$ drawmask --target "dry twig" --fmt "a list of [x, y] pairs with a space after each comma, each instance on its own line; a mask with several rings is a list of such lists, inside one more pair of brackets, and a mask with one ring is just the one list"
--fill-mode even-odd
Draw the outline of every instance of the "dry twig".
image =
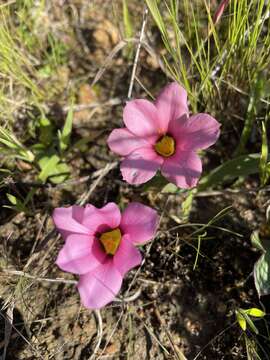
[[136, 74], [136, 71], [138, 63], [139, 56], [142, 44], [142, 42], [144, 35], [145, 28], [147, 20], [148, 11], [148, 7], [145, 7], [144, 10], [143, 19], [140, 34], [139, 41], [136, 52], [131, 76], [129, 89], [128, 92], [127, 98], [130, 99], [133, 90], [134, 82]]

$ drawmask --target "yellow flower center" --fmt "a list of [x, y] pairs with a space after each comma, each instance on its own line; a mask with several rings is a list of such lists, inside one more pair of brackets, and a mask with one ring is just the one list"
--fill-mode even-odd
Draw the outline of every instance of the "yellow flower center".
[[168, 135], [164, 135], [155, 145], [154, 147], [156, 152], [160, 155], [165, 157], [169, 157], [173, 155], [175, 152], [175, 142], [174, 138]]
[[100, 236], [100, 241], [102, 244], [106, 253], [109, 255], [114, 255], [116, 252], [120, 244], [121, 240], [121, 233], [119, 229], [118, 228], [111, 231], [105, 232]]

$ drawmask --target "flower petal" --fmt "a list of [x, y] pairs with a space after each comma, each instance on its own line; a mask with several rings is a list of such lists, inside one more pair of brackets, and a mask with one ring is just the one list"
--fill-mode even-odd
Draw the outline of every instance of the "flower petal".
[[157, 228], [159, 218], [157, 212], [153, 209], [149, 207], [136, 202], [132, 202], [127, 206], [122, 215], [122, 218], [120, 226], [122, 233], [129, 235], [130, 241], [134, 244], [141, 244], [151, 240], [154, 236]]
[[155, 102], [162, 125], [162, 130], [167, 133], [169, 122], [178, 118], [182, 116], [183, 114], [188, 113], [187, 97], [187, 93], [185, 89], [176, 82], [172, 82], [163, 88], [157, 98]]
[[220, 134], [220, 125], [212, 116], [202, 113], [194, 115], [189, 118], [184, 116], [174, 121], [170, 124], [170, 131], [174, 136], [176, 140], [178, 147], [185, 151], [195, 151], [199, 149], [205, 149], [214, 144], [217, 140]]
[[129, 130], [124, 128], [119, 128], [121, 129], [116, 129], [111, 132], [107, 141], [110, 150], [122, 156], [125, 156], [137, 149], [146, 146], [148, 144], [146, 139], [133, 135]]
[[149, 101], [142, 99], [138, 99], [127, 102], [123, 114], [123, 119], [126, 126], [132, 133], [138, 136], [146, 139], [148, 137], [158, 137], [161, 133], [162, 125], [159, 119], [158, 113], [157, 109], [154, 104]]
[[163, 159], [155, 153], [155, 151], [149, 147], [145, 147], [136, 150], [129, 155], [121, 162], [120, 169], [124, 180], [131, 184], [141, 184], [146, 182], [152, 178], [163, 163]]
[[124, 235], [121, 240], [120, 246], [119, 247], [116, 253], [113, 258], [113, 261], [115, 265], [118, 270], [122, 275], [123, 276], [131, 269], [141, 264], [142, 260], [142, 257], [140, 252], [130, 241], [129, 235]]
[[87, 235], [69, 235], [66, 240], [65, 244], [59, 253], [57, 258], [56, 263], [61, 270], [76, 274], [84, 274], [94, 269], [99, 266], [105, 261], [106, 255], [104, 251], [102, 251], [101, 247], [97, 239]]
[[80, 279], [78, 284], [78, 288], [83, 305], [87, 308], [94, 309], [98, 309], [106, 305], [112, 301], [115, 297], [119, 291], [121, 287], [123, 278], [121, 274], [117, 269], [114, 264], [112, 259], [108, 259], [105, 263], [101, 265], [93, 271], [89, 273], [80, 276]]
[[65, 238], [72, 233], [89, 234], [91, 233], [86, 227], [82, 225], [82, 221], [84, 214], [84, 208], [79, 206], [74, 205], [66, 208], [63, 207], [55, 209], [52, 216], [54, 223], [57, 229], [62, 235]]
[[87, 227], [93, 234], [103, 232], [109, 229], [114, 229], [118, 227], [120, 223], [121, 219], [121, 215], [120, 211], [118, 207], [115, 203], [109, 203], [101, 208], [97, 208], [91, 204], [87, 204], [85, 209], [83, 221], [83, 225]]
[[184, 151], [177, 151], [177, 153], [172, 157], [165, 160], [161, 170], [162, 175], [167, 178], [170, 182], [175, 183], [178, 187], [183, 188], [191, 188], [196, 186], [202, 171], [202, 165], [201, 161], [199, 157], [196, 153], [189, 151], [190, 152]]

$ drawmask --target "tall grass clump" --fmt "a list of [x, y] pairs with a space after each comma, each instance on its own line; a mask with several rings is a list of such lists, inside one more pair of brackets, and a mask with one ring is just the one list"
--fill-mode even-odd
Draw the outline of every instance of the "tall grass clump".
[[[169, 75], [178, 80], [190, 91], [193, 96], [192, 106], [195, 112], [198, 100], [212, 103], [212, 99], [216, 99], [217, 89], [224, 85], [230, 89], [241, 89], [249, 94], [262, 71], [268, 71], [269, 65], [269, 39], [270, 31], [268, 23], [270, 4], [263, 1], [234, 0], [230, 1], [227, 11], [215, 26], [212, 19], [215, 9], [210, 8], [207, 1], [194, 2], [186, 0], [182, 2], [175, 0], [161, 2], [157, 0], [145, 0], [160, 32], [166, 51], [164, 58]], [[205, 23], [206, 14], [208, 19]]]
[[41, 171], [41, 180], [47, 179], [52, 170], [44, 169], [45, 160], [45, 151], [50, 160], [54, 155], [54, 161], [52, 165], [55, 169], [59, 165], [60, 167], [57, 172], [67, 172], [60, 162], [60, 158], [57, 154], [61, 152], [58, 148], [58, 139], [54, 121], [47, 116], [50, 109], [49, 105], [63, 90], [60, 73], [61, 66], [66, 66], [67, 58], [67, 47], [54, 29], [55, 25], [50, 17], [50, 6], [44, 1], [25, 0], [18, 2], [11, 2], [0, 6], [0, 130], [1, 168], [8, 164], [8, 168], [13, 169], [15, 164], [13, 160], [19, 159], [28, 162], [32, 166]]

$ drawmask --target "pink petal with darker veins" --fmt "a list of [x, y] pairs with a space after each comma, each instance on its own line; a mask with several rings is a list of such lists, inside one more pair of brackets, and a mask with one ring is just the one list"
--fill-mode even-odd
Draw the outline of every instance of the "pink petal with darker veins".
[[63, 208], [56, 208], [53, 213], [52, 217], [55, 225], [57, 229], [62, 235], [65, 238], [72, 233], [85, 234], [91, 234], [88, 228], [82, 225], [81, 222], [83, 218], [85, 209], [82, 207], [74, 205], [66, 208], [62, 207]]
[[108, 258], [104, 264], [98, 267], [93, 271], [86, 274], [80, 276], [79, 282], [77, 286], [79, 291], [82, 303], [86, 308], [95, 309], [101, 308], [109, 303], [114, 300], [114, 299], [120, 290], [122, 283], [123, 278], [122, 275], [116, 267], [112, 259]]
[[127, 234], [130, 240], [133, 244], [140, 244], [140, 245], [149, 241], [154, 237], [157, 227], [159, 218], [157, 212], [153, 209], [149, 207], [136, 202], [132, 202], [127, 206], [122, 215], [122, 219], [120, 225], [122, 233]]
[[149, 147], [144, 147], [146, 148], [141, 148], [136, 150], [129, 155], [121, 162], [120, 169], [124, 180], [133, 185], [145, 183], [153, 177], [161, 166], [163, 162], [163, 158], [157, 155], [153, 149]]
[[120, 129], [116, 129], [111, 132], [107, 141], [110, 150], [119, 155], [124, 156], [128, 155], [129, 154], [133, 151], [137, 149], [148, 145], [147, 139], [141, 138], [143, 137], [138, 137], [131, 133], [128, 129], [122, 128]]
[[108, 203], [107, 205], [101, 208], [97, 208], [90, 204], [86, 205], [84, 215], [83, 221], [82, 222], [84, 226], [91, 230], [92, 234], [104, 232], [109, 229], [114, 229], [118, 227], [120, 223], [121, 219], [121, 215], [120, 211], [118, 207], [115, 203]]
[[162, 89], [155, 102], [158, 112], [160, 118], [162, 123], [162, 130], [165, 134], [168, 129], [168, 125], [170, 121], [174, 120], [180, 117], [184, 114], [188, 114], [187, 95], [186, 90], [176, 82], [174, 82], [169, 84]]
[[161, 174], [165, 177], [171, 182], [175, 184], [181, 188], [190, 188], [195, 187], [200, 177], [202, 170], [202, 165], [201, 161], [199, 157], [196, 153], [189, 151], [190, 152], [182, 151], [178, 151], [173, 157], [166, 159], [161, 169]]
[[80, 235], [77, 234], [73, 235], [69, 235], [66, 240], [65, 244], [59, 253], [57, 258], [56, 263], [61, 269], [67, 272], [78, 274], [85, 274], [99, 266], [103, 263], [107, 255], [105, 253], [101, 248], [98, 240], [93, 237], [85, 235]]
[[113, 261], [115, 266], [122, 275], [123, 276], [131, 269], [141, 264], [142, 260], [142, 256], [139, 250], [132, 244], [128, 235], [124, 235], [121, 240], [120, 246], [119, 247], [116, 253], [113, 258]]
[[184, 116], [171, 122], [169, 126], [169, 130], [176, 140], [178, 149], [179, 148], [185, 151], [194, 151], [207, 148], [214, 144], [217, 140], [220, 134], [220, 124], [211, 116], [207, 114], [203, 113], [199, 113], [190, 117]]
[[142, 99], [138, 99], [127, 102], [125, 109], [124, 107], [123, 118], [124, 122], [129, 131], [135, 135], [145, 139], [154, 137], [158, 137], [162, 128], [162, 124], [159, 118], [157, 109], [154, 104], [149, 101]]

